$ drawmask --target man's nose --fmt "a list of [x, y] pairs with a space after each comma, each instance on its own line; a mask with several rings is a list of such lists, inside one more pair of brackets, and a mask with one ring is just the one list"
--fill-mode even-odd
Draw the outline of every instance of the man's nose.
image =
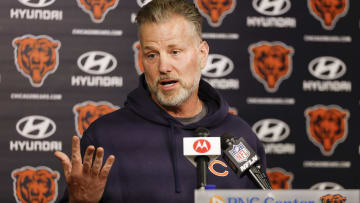
[[161, 73], [165, 73], [170, 72], [172, 71], [172, 67], [171, 65], [169, 56], [165, 53], [161, 53], [159, 57], [159, 70]]

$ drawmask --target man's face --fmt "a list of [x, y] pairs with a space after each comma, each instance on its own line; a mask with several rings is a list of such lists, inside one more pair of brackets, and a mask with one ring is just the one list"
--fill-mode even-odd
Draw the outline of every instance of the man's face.
[[194, 26], [183, 17], [179, 16], [173, 16], [168, 19], [159, 23], [149, 23], [140, 26], [140, 36], [141, 48], [145, 77], [153, 98], [161, 105], [167, 107], [172, 107], [179, 106], [190, 98], [197, 96], [198, 85], [201, 75], [201, 70], [206, 64], [208, 52], [208, 46], [206, 42], [200, 40], [195, 31]]

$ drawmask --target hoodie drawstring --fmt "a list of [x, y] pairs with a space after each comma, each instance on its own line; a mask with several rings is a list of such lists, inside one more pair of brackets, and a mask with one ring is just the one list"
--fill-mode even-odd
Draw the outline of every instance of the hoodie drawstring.
[[170, 149], [171, 159], [173, 167], [173, 171], [175, 180], [175, 192], [177, 193], [181, 193], [181, 187], [179, 175], [178, 162], [178, 156], [177, 158], [178, 151], [176, 142], [176, 138], [174, 132], [174, 125], [169, 119], [168, 121], [170, 125], [169, 139], [170, 141]]

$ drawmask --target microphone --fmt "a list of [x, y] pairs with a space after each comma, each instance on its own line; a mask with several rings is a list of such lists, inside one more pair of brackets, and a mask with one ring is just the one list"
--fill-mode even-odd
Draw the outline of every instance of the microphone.
[[[207, 169], [209, 161], [209, 157], [208, 156], [200, 155], [202, 156], [197, 156], [195, 157], [195, 161], [197, 164], [196, 170], [197, 172], [197, 188], [200, 189], [205, 189], [205, 187], [207, 184]], [[199, 127], [199, 128], [196, 129], [194, 134], [195, 134], [196, 137], [207, 137], [211, 134], [210, 133], [208, 129]], [[197, 143], [196, 148], [198, 148], [202, 146], [199, 141], [198, 144]]]
[[209, 130], [205, 128], [200, 127], [195, 130], [194, 135], [197, 137], [184, 137], [183, 140], [184, 154], [192, 164], [196, 167], [197, 175], [197, 189], [204, 189], [207, 184], [207, 169], [209, 161], [215, 160], [221, 153], [220, 141], [220, 137], [207, 137], [210, 135]]
[[223, 150], [223, 157], [230, 167], [238, 176], [243, 176], [245, 173], [256, 185], [264, 190], [268, 189], [271, 190], [272, 188], [269, 180], [265, 173], [261, 171], [261, 166], [259, 163], [260, 159], [247, 142], [242, 137], [238, 139], [234, 137], [229, 133], [224, 133], [221, 137], [221, 147]]

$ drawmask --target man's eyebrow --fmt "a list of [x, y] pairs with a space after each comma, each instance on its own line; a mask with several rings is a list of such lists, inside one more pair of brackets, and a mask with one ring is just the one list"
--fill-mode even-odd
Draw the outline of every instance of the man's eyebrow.
[[170, 48], [179, 47], [179, 45], [175, 44], [171, 44], [166, 47]]
[[[150, 50], [148, 49], [153, 50], [158, 49], [154, 46], [150, 45], [144, 45], [143, 48], [145, 50]], [[170, 44], [166, 46], [168, 47], [166, 48], [175, 48], [180, 46], [177, 44]]]
[[150, 45], [145, 45], [144, 44], [143, 49], [151, 49], [151, 50], [155, 49], [155, 47]]

